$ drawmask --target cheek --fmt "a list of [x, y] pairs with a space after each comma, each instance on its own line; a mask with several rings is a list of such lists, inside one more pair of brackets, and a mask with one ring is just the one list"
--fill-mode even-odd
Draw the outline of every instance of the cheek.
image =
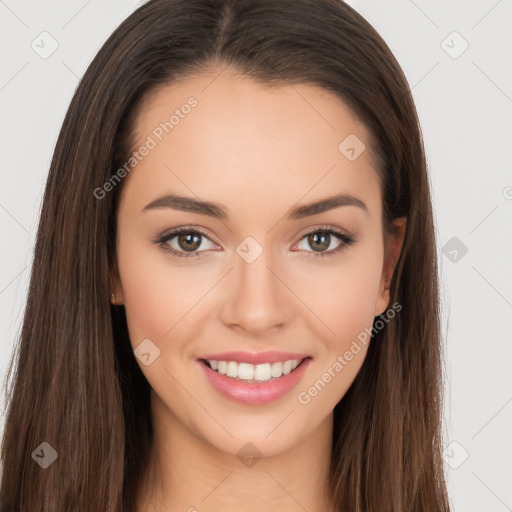
[[205, 308], [209, 302], [201, 299], [207, 295], [209, 299], [215, 295], [209, 293], [218, 278], [212, 277], [212, 269], [207, 266], [192, 269], [170, 261], [170, 257], [160, 248], [141, 241], [128, 233], [120, 240], [118, 255], [119, 270], [123, 291], [128, 329], [132, 346], [136, 347], [145, 339], [149, 338], [158, 346], [164, 356], [160, 361], [167, 360], [172, 356], [171, 361], [178, 354], [179, 358], [187, 356], [190, 349], [190, 341], [194, 340], [205, 314]]
[[317, 340], [317, 356], [308, 379], [300, 387], [297, 394], [297, 400], [312, 423], [314, 417], [321, 417], [331, 411], [345, 394], [361, 369], [368, 350], [374, 318], [374, 306], [379, 287], [381, 266], [379, 262], [380, 255], [377, 249], [375, 255], [359, 253], [354, 259], [347, 258], [337, 266], [319, 270], [304, 283], [304, 289], [299, 293], [305, 293], [306, 287], [310, 289], [308, 306], [316, 314], [310, 318], [309, 329]]
[[118, 248], [118, 261], [120, 278], [122, 284], [127, 321], [131, 342], [135, 348], [143, 339], [162, 340], [166, 334], [179, 319], [180, 305], [185, 301], [182, 293], [187, 291], [178, 280], [169, 278], [169, 270], [162, 264], [163, 258], [159, 248], [140, 241], [134, 237], [129, 232], [120, 237], [120, 242]]
[[348, 344], [362, 331], [373, 324], [375, 303], [379, 293], [382, 265], [382, 250], [376, 245], [358, 250], [349, 250], [339, 258], [326, 263], [309, 264], [310, 268], [297, 268], [294, 277], [290, 277], [296, 284], [297, 295], [306, 298], [304, 301], [313, 315], [308, 315], [312, 320], [311, 327], [323, 340], [329, 349], [339, 349]]
[[[176, 391], [180, 388], [174, 379], [187, 388], [192, 388], [194, 383], [189, 383], [190, 375], [181, 363], [195, 332], [193, 322], [195, 310], [194, 306], [206, 291], [197, 279], [191, 282], [189, 273], [181, 271], [166, 264], [166, 255], [157, 247], [144, 246], [140, 241], [126, 237], [119, 245], [118, 260], [120, 277], [122, 283], [129, 338], [137, 357], [137, 346], [146, 347], [144, 351], [150, 350], [152, 360], [147, 366], [142, 359], [137, 359], [140, 368], [157, 396], [164, 397], [167, 404], [173, 410], [187, 409], [187, 397]], [[143, 340], [151, 339], [151, 344], [142, 345]]]

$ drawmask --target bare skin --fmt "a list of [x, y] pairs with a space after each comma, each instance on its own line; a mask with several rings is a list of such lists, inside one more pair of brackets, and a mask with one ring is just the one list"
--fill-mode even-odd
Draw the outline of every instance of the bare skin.
[[[132, 348], [149, 338], [161, 353], [148, 367], [137, 360], [152, 388], [151, 406], [155, 435], [150, 468], [139, 488], [137, 512], [224, 512], [241, 511], [324, 512], [332, 509], [327, 483], [331, 455], [332, 411], [356, 377], [368, 349], [365, 345], [307, 405], [297, 399], [346, 351], [361, 332], [372, 327], [374, 318], [390, 307], [388, 287], [403, 243], [406, 219], [399, 219], [400, 235], [388, 237], [388, 252], [384, 251], [381, 194], [365, 128], [335, 95], [309, 84], [268, 88], [223, 69], [188, 78], [147, 96], [136, 120], [136, 150], [156, 128], [192, 96], [199, 102], [133, 169], [126, 180], [118, 215], [117, 262], [114, 279], [115, 303], [125, 305]], [[254, 352], [278, 350], [310, 354], [312, 359], [300, 384], [285, 396], [266, 405], [241, 404], [219, 394], [206, 379], [196, 359], [203, 354], [235, 350]], [[167, 193], [220, 204], [227, 212], [227, 219], [162, 207], [142, 211], [146, 205]], [[194, 257], [184, 258], [168, 253], [154, 241], [169, 230], [180, 227], [205, 231]], [[288, 210], [336, 195], [347, 194], [358, 198], [367, 208], [347, 204], [300, 219], [288, 219]], [[333, 234], [320, 249], [307, 241], [323, 227], [353, 234], [354, 243], [347, 245]], [[368, 148], [352, 162], [337, 147], [349, 134], [355, 134]], [[250, 235], [264, 251], [250, 264], [235, 249]], [[248, 443], [257, 448], [255, 463], [249, 467], [237, 454]], [[164, 244], [189, 255], [176, 236]]]

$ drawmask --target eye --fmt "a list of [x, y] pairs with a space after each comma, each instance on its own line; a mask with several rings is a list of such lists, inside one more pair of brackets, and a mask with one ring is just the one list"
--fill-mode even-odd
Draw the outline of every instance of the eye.
[[[220, 249], [209, 237], [206, 233], [197, 228], [177, 228], [158, 237], [154, 242], [158, 245], [166, 252], [178, 257], [185, 258], [201, 256], [201, 253], [211, 249]], [[314, 257], [320, 257], [333, 255], [338, 253], [355, 242], [355, 238], [351, 235], [343, 231], [327, 227], [323, 227], [303, 234], [300, 240], [296, 245], [299, 250], [304, 250], [313, 254]], [[314, 250], [309, 251], [304, 245], [307, 245]]]
[[197, 228], [191, 229], [179, 228], [166, 233], [153, 242], [159, 245], [166, 252], [170, 253], [178, 257], [195, 257], [200, 256], [200, 253], [213, 247], [217, 247], [206, 234]]
[[[355, 241], [354, 237], [347, 233], [329, 228], [326, 227], [307, 232], [300, 240], [297, 245], [299, 249], [314, 253], [314, 257], [330, 256], [338, 253], [345, 248], [353, 244]], [[304, 245], [306, 245], [313, 249], [313, 251], [308, 251]]]

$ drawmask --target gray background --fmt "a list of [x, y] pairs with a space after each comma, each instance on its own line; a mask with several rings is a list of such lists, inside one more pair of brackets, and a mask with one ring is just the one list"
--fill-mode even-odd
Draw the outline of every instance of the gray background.
[[[512, 427], [512, 337], [512, 265], [512, 212], [511, 131], [512, 93], [512, 4], [511, 0], [459, 1], [394, 0], [386, 2], [354, 0], [350, 2], [384, 37], [403, 69], [413, 91], [422, 126], [430, 170], [436, 216], [443, 301], [443, 329], [446, 340], [445, 462], [454, 512], [503, 512], [512, 509]], [[0, 275], [0, 376], [3, 381], [14, 341], [20, 329], [43, 190], [53, 149], [67, 106], [88, 63], [117, 25], [139, 4], [135, 1], [57, 0], [43, 2], [0, 0], [0, 46], [2, 53], [0, 84], [0, 139], [1, 149], [0, 228], [2, 241]], [[59, 45], [50, 56], [52, 46]]]

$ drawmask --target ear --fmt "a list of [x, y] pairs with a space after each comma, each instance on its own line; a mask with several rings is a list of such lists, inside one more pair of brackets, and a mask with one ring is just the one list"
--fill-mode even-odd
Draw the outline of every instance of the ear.
[[[120, 278], [116, 259], [111, 270], [110, 298], [110, 302], [115, 305], [120, 305], [124, 304], [124, 295]], [[114, 297], [111, 295], [114, 294]]]
[[378, 316], [385, 312], [388, 307], [390, 299], [390, 285], [395, 268], [401, 252], [405, 235], [407, 218], [403, 217], [393, 220], [395, 228], [395, 233], [386, 233], [387, 238], [385, 246], [387, 246], [384, 257], [384, 261], [379, 288], [379, 292], [375, 304], [374, 316]]

